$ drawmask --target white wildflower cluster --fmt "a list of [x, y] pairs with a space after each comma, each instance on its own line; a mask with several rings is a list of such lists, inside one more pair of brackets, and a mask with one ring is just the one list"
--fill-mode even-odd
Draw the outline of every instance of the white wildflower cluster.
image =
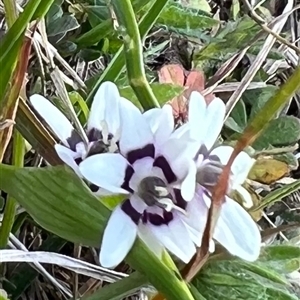
[[[165, 248], [187, 264], [200, 246], [211, 201], [212, 189], [216, 184], [219, 176], [233, 151], [233, 147], [223, 146], [213, 148], [223, 125], [225, 106], [222, 100], [216, 97], [208, 106], [200, 93], [192, 92], [189, 102], [188, 121], [176, 130], [171, 106], [167, 104], [161, 108], [155, 108], [143, 113], [128, 100], [120, 96], [117, 88], [112, 82], [105, 82], [101, 86], [94, 98], [86, 128], [87, 142], [86, 144], [65, 116], [45, 98], [39, 95], [33, 95], [30, 99], [33, 106], [61, 141], [55, 148], [59, 157], [81, 177], [88, 181], [98, 194], [124, 194], [126, 199], [114, 209], [105, 229], [100, 251], [100, 263], [105, 267], [113, 268], [123, 260], [131, 248], [137, 236], [142, 239], [160, 258]], [[209, 249], [213, 251], [216, 240], [232, 254], [249, 261], [256, 260], [259, 256], [261, 241], [260, 233], [256, 224], [242, 206], [226, 195]], [[251, 197], [242, 185], [255, 161], [243, 152], [238, 155], [232, 166], [228, 194], [233, 190], [238, 191], [248, 204]]]

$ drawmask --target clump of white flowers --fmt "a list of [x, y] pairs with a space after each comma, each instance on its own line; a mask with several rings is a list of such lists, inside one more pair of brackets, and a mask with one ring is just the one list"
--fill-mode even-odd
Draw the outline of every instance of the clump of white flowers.
[[[233, 150], [230, 146], [221, 146], [213, 148], [222, 128], [225, 112], [225, 105], [221, 99], [215, 98], [208, 106], [200, 93], [192, 92], [189, 102], [188, 122], [176, 129], [171, 106], [167, 105], [142, 113], [127, 99], [120, 97], [117, 87], [113, 83], [107, 82], [101, 85], [95, 97], [91, 110], [86, 130], [89, 143], [85, 145], [65, 116], [47, 100], [40, 95], [31, 96], [31, 103], [62, 142], [54, 146], [61, 159], [72, 168], [77, 174], [108, 193], [126, 195], [126, 200], [119, 204], [113, 211], [105, 229], [100, 251], [100, 263], [105, 267], [115, 267], [124, 259], [138, 236], [160, 257], [164, 247], [187, 264], [196, 252], [196, 247], [200, 247], [211, 199], [212, 189], [216, 184], [219, 177]], [[256, 260], [259, 256], [261, 241], [260, 233], [256, 224], [242, 206], [226, 195], [209, 250], [214, 251], [214, 240], [218, 241], [232, 254], [250, 261]], [[228, 194], [233, 190], [239, 191], [247, 203], [250, 196], [242, 185], [255, 161], [243, 152], [237, 157], [232, 166]]]

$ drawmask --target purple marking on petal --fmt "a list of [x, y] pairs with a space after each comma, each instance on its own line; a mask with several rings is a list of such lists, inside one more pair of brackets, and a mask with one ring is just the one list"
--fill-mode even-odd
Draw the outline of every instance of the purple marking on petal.
[[75, 163], [78, 165], [83, 161], [81, 157], [79, 157], [75, 159]]
[[67, 141], [70, 147], [70, 149], [76, 152], [76, 145], [81, 142], [82, 142], [82, 140], [80, 136], [77, 131], [73, 130], [72, 131], [71, 135], [68, 139], [67, 137]]
[[87, 134], [88, 139], [90, 142], [100, 140], [104, 137], [103, 136], [100, 130], [96, 129], [97, 128], [92, 128]]
[[[101, 131], [95, 128], [92, 128], [87, 134], [88, 140], [91, 142], [96, 141], [103, 140], [103, 135]], [[114, 136], [110, 133], [108, 133], [108, 141], [110, 141], [113, 137]]]
[[150, 223], [154, 225], [159, 226], [165, 224], [164, 219], [163, 217], [157, 214], [147, 213], [147, 216]]
[[122, 203], [121, 208], [132, 220], [137, 226], [139, 222], [139, 221], [141, 217], [141, 214], [137, 211], [135, 209], [132, 205], [129, 199], [127, 199]]
[[95, 141], [90, 148], [87, 154], [87, 157], [95, 155], [95, 154], [99, 154], [109, 152], [109, 147], [101, 140], [97, 140], [99, 141]]
[[92, 192], [96, 192], [99, 191], [100, 188], [96, 185], [94, 184], [90, 184], [89, 187]]
[[177, 179], [177, 178], [170, 166], [170, 165], [167, 160], [166, 160], [164, 156], [160, 156], [156, 158], [153, 164], [153, 166], [159, 167], [162, 170], [167, 181], [169, 183], [175, 182]]
[[129, 184], [130, 180], [132, 177], [134, 173], [134, 170], [132, 166], [128, 165], [126, 168], [125, 172], [124, 181], [122, 185], [121, 184], [121, 188], [122, 188], [132, 193], [133, 193], [133, 191], [130, 187]]
[[163, 217], [157, 214], [150, 213], [146, 213], [147, 215], [147, 220], [152, 224], [156, 226], [164, 225], [168, 225], [170, 221], [174, 220], [173, 219], [173, 215], [172, 212], [163, 211]]
[[187, 203], [183, 198], [181, 194], [181, 190], [180, 189], [176, 189], [174, 188], [173, 190], [174, 192], [176, 203], [177, 206], [183, 209], [185, 209], [187, 205]]
[[150, 157], [154, 158], [155, 153], [155, 149], [153, 144], [149, 144], [145, 146], [145, 147], [130, 151], [127, 155], [127, 160], [132, 164], [138, 160], [146, 157]]
[[164, 219], [167, 224], [173, 220], [173, 216], [172, 212], [170, 212], [164, 211], [163, 215]]
[[142, 221], [145, 225], [147, 223], [148, 219], [148, 215], [146, 211], [144, 211], [144, 213], [142, 215]]

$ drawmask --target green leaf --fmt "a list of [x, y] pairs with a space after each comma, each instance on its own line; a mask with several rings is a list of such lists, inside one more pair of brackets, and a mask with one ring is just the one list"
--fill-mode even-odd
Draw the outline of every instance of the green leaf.
[[265, 130], [256, 140], [253, 144], [253, 147], [257, 150], [267, 149], [269, 145], [276, 147], [294, 145], [300, 138], [300, 121], [298, 118], [291, 116], [282, 116], [278, 118], [270, 121]]
[[222, 61], [232, 56], [232, 52], [233, 53], [247, 45], [252, 38], [259, 32], [260, 28], [250, 17], [245, 16], [236, 22], [228, 22], [224, 28], [217, 34], [213, 41], [209, 43], [204, 47], [197, 53], [195, 54], [194, 58], [197, 64], [201, 65], [205, 61], [212, 59]]
[[[168, 101], [179, 95], [184, 91], [184, 87], [178, 85], [170, 84], [164, 83], [166, 84], [155, 83], [151, 83], [153, 84], [150, 84], [152, 90], [160, 105], [164, 104]], [[120, 88], [120, 95], [128, 99], [132, 102], [137, 106], [141, 108], [141, 106], [134, 92], [130, 86], [126, 86], [128, 87]]]
[[[16, 199], [34, 219], [39, 224], [48, 231], [52, 232], [61, 237], [72, 242], [95, 247], [99, 246], [104, 229], [110, 214], [108, 209], [91, 193], [89, 189], [83, 182], [70, 168], [61, 166], [41, 168], [25, 168], [17, 169], [13, 167], [1, 164], [0, 169], [1, 177], [0, 188]], [[180, 275], [163, 264], [158, 258], [144, 243], [137, 239], [134, 246], [129, 253], [126, 259], [132, 267], [144, 274], [154, 286], [170, 299], [179, 300], [185, 299], [192, 300], [193, 298]]]
[[292, 272], [300, 269], [300, 246], [284, 245], [278, 246], [271, 246], [264, 249], [262, 254], [260, 258], [260, 261], [271, 269], [279, 273], [288, 274]]
[[293, 246], [273, 246], [263, 249], [260, 257], [258, 261], [252, 263], [243, 261], [236, 259], [220, 259], [210, 260], [196, 277], [193, 282], [196, 287], [207, 300], [214, 299], [219, 300], [223, 300], [225, 295], [230, 295], [230, 299], [243, 300], [261, 300], [278, 299], [295, 300], [298, 298], [290, 292], [288, 288], [288, 283], [286, 279], [286, 275], [299, 267], [300, 253], [300, 248]]
[[250, 90], [246, 91], [243, 95], [243, 100], [244, 100], [246, 104], [251, 105], [251, 111], [250, 115], [249, 120], [252, 120], [255, 115], [260, 111], [268, 100], [278, 91], [278, 87], [269, 85], [271, 86], [268, 86], [263, 88]]
[[210, 28], [213, 26], [218, 24], [219, 22], [206, 14], [199, 14], [199, 10], [195, 10], [189, 9], [183, 7], [177, 3], [172, 2], [166, 6], [159, 17], [157, 22], [166, 26], [175, 28], [184, 29], [201, 29]]
[[89, 21], [92, 27], [95, 27], [100, 23], [110, 18], [111, 17], [109, 13], [109, 11], [106, 5], [98, 5], [94, 6], [85, 6], [84, 8], [86, 11], [87, 12]]
[[234, 120], [235, 124], [237, 124], [238, 127], [236, 127], [242, 130], [237, 132], [242, 132], [246, 126], [247, 124], [247, 116], [245, 104], [242, 99], [241, 101], [240, 99], [232, 111], [230, 117]]
[[141, 274], [137, 272], [134, 272], [127, 277], [123, 279], [109, 285], [106, 285], [92, 294], [91, 296], [83, 297], [82, 300], [117, 300], [122, 299], [130, 295], [131, 295], [143, 286], [148, 283], [147, 278]]
[[[18, 201], [35, 220], [39, 224], [44, 228], [67, 240], [77, 243], [81, 243], [85, 245], [98, 246], [109, 212], [97, 198], [92, 195], [89, 190], [70, 168], [64, 166], [44, 168], [29, 168], [15, 169], [12, 167], [4, 165], [0, 165], [0, 172], [5, 175], [0, 184], [1, 188], [6, 191]], [[12, 187], [17, 179], [19, 183], [17, 189]], [[55, 216], [55, 222], [52, 221]], [[82, 217], [78, 218], [79, 214]]]
[[47, 33], [49, 37], [53, 37], [59, 35], [65, 35], [66, 33], [79, 27], [79, 24], [76, 19], [73, 15], [64, 14], [64, 15], [59, 18], [56, 20], [51, 20], [47, 27]]

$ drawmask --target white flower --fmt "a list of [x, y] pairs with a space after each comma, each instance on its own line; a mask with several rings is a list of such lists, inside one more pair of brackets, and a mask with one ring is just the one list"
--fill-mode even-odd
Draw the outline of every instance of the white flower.
[[80, 164], [80, 171], [86, 179], [98, 186], [115, 193], [128, 194], [128, 199], [116, 207], [112, 213], [104, 232], [100, 252], [100, 264], [106, 267], [113, 267], [119, 264], [125, 257], [135, 241], [137, 235], [160, 257], [163, 246], [187, 264], [196, 251], [195, 244], [199, 245], [201, 241], [200, 233], [195, 230], [196, 225], [190, 219], [198, 221], [194, 211], [186, 212], [187, 201], [195, 197], [195, 181], [196, 167], [193, 159], [197, 151], [198, 143], [187, 138], [177, 139], [174, 131], [174, 123], [171, 107], [167, 106], [161, 109], [153, 109], [143, 114], [128, 100], [124, 99], [120, 102], [121, 132], [119, 144], [120, 153], [110, 153], [100, 154], [89, 157]]
[[[82, 177], [78, 166], [80, 162], [87, 157], [101, 152], [114, 151], [116, 148], [115, 144], [118, 139], [120, 123], [118, 109], [120, 96], [117, 88], [112, 82], [105, 82], [99, 88], [94, 98], [87, 123], [86, 136], [87, 144], [83, 139], [63, 113], [48, 100], [39, 94], [35, 94], [30, 97], [30, 101], [33, 107], [48, 125], [61, 142], [61, 144], [56, 144], [55, 149], [61, 160], [71, 167], [75, 171], [78, 176]], [[115, 110], [114, 114], [110, 113]]]
[[[204, 232], [205, 225], [208, 211], [211, 201], [211, 193], [212, 189], [216, 184], [225, 164], [227, 163], [234, 148], [227, 146], [220, 146], [212, 150], [211, 149], [215, 143], [221, 131], [225, 114], [225, 104], [217, 97], [207, 106], [203, 96], [199, 93], [193, 91], [189, 104], [189, 121], [181, 136], [189, 135], [199, 142], [201, 146], [196, 157], [197, 173], [196, 177], [198, 183], [196, 189], [196, 194], [198, 194], [198, 201], [193, 200], [187, 205], [187, 210], [197, 209], [200, 217], [202, 221], [198, 223], [197, 231]], [[256, 260], [259, 255], [261, 242], [260, 234], [257, 226], [248, 213], [235, 201], [226, 195], [222, 206], [220, 214], [213, 237], [216, 240], [221, 244], [232, 254], [250, 261]], [[232, 166], [228, 193], [232, 190], [236, 190], [241, 193], [247, 203], [251, 202], [251, 197], [247, 191], [241, 186], [246, 179], [249, 172], [255, 161], [242, 151], [236, 158]]]

